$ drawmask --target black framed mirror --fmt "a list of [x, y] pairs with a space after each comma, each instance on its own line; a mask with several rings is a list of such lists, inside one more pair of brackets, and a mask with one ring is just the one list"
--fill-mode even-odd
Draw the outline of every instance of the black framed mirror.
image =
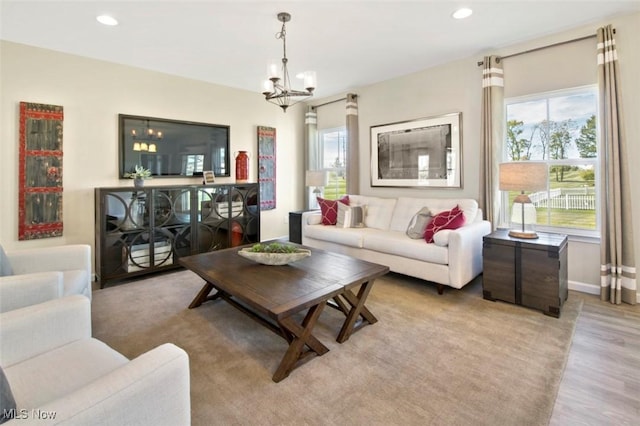
[[191, 177], [202, 176], [204, 170], [213, 170], [215, 176], [230, 177], [230, 126], [131, 115], [119, 114], [119, 176], [123, 179], [125, 173], [133, 170], [136, 165], [141, 165], [151, 171], [153, 177]]

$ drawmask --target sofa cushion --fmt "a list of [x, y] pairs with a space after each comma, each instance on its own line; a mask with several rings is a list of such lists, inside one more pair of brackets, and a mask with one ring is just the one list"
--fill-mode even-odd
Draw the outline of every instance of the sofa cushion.
[[425, 241], [428, 243], [434, 243], [434, 234], [441, 230], [448, 229], [456, 229], [464, 225], [465, 219], [463, 211], [457, 206], [448, 211], [444, 211], [434, 216], [427, 226], [425, 232]]
[[[388, 230], [390, 225], [391, 219], [396, 203], [396, 199], [392, 198], [382, 198], [358, 195], [349, 195], [349, 205], [366, 206], [366, 214], [364, 219], [364, 223], [366, 227], [375, 229]], [[402, 229], [404, 231], [408, 222], [408, 220]]]
[[349, 196], [345, 196], [338, 200], [327, 200], [317, 196], [317, 201], [319, 205], [321, 210], [322, 220], [323, 225], [335, 225], [337, 222], [338, 208], [337, 204], [340, 202], [344, 204], [349, 205]]
[[13, 391], [18, 408], [32, 409], [67, 395], [106, 374], [127, 363], [128, 359], [99, 340], [91, 338], [79, 340], [13, 365], [5, 370]]
[[448, 248], [436, 246], [435, 244], [426, 244], [424, 240], [417, 240], [407, 237], [404, 232], [372, 230], [372, 232], [364, 233], [364, 243], [363, 248], [379, 252], [418, 260], [438, 264], [448, 264]]
[[409, 223], [406, 231], [406, 235], [410, 238], [415, 239], [420, 239], [424, 238], [424, 234], [426, 227], [432, 218], [432, 216], [428, 207], [422, 207], [413, 217]]
[[4, 423], [10, 419], [14, 418], [15, 408], [16, 410], [16, 403], [8, 381], [5, 375], [4, 371], [0, 365], [0, 424]]
[[337, 228], [336, 226], [316, 225], [308, 225], [305, 229], [305, 237], [334, 243], [352, 247], [361, 248], [363, 247], [363, 235], [367, 228]]
[[337, 218], [336, 227], [341, 228], [360, 228], [364, 226], [365, 206], [349, 206], [341, 202], [337, 203], [338, 209], [338, 213]]

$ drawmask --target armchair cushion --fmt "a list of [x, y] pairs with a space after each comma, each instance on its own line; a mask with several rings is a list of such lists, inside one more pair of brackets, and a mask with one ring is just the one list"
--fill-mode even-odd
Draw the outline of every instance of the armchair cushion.
[[91, 335], [91, 321], [90, 302], [85, 296], [75, 295], [68, 297], [60, 298], [14, 310], [0, 314], [0, 364], [6, 369], [15, 364], [81, 339], [89, 339]]
[[105, 343], [93, 338], [76, 341], [11, 366], [6, 373], [11, 385], [15, 399], [19, 404], [19, 408], [25, 408], [30, 409], [38, 407], [48, 402], [62, 397], [86, 385], [121, 366], [127, 363], [128, 359], [110, 348]]
[[41, 272], [29, 274], [0, 277], [0, 313], [40, 303], [61, 297], [63, 293], [63, 272]]
[[2, 246], [0, 244], [0, 277], [13, 275], [13, 271], [10, 263]]

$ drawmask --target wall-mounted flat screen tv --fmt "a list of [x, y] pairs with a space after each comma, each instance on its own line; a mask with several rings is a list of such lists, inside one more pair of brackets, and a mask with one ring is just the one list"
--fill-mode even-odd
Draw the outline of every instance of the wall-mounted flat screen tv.
[[230, 177], [230, 126], [222, 125], [119, 114], [119, 131], [120, 151], [119, 170], [120, 178], [124, 178], [124, 174], [133, 170], [137, 164], [151, 170], [153, 177], [188, 177], [203, 176], [203, 171], [213, 170], [216, 177]]

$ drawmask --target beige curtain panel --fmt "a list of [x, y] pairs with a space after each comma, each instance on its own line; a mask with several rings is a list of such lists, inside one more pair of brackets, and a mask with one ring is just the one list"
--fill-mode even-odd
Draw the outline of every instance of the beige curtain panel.
[[[317, 114], [314, 107], [309, 106], [305, 115], [304, 129], [306, 160], [306, 170], [318, 170], [321, 168], [320, 159], [320, 155], [318, 151], [317, 134]], [[310, 207], [309, 191], [305, 187], [305, 206]]]
[[346, 194], [359, 194], [359, 144], [359, 134], [358, 111], [357, 95], [349, 93], [346, 98], [346, 125], [347, 141], [346, 176], [347, 183], [346, 190]]
[[601, 299], [617, 304], [624, 302], [632, 304], [636, 303], [637, 288], [631, 207], [628, 156], [624, 131], [619, 74], [619, 66], [614, 36], [615, 30], [610, 25], [597, 30], [597, 59], [600, 113], [600, 136], [603, 149], [600, 158], [601, 186], [600, 191], [601, 197]]
[[481, 185], [479, 203], [485, 213], [486, 219], [492, 223], [493, 229], [497, 228], [499, 215], [500, 199], [498, 189], [498, 164], [502, 161], [501, 156], [503, 142], [504, 110], [504, 88], [503, 71], [499, 56], [486, 56], [483, 62], [482, 91], [481, 146], [481, 174], [480, 179]]

